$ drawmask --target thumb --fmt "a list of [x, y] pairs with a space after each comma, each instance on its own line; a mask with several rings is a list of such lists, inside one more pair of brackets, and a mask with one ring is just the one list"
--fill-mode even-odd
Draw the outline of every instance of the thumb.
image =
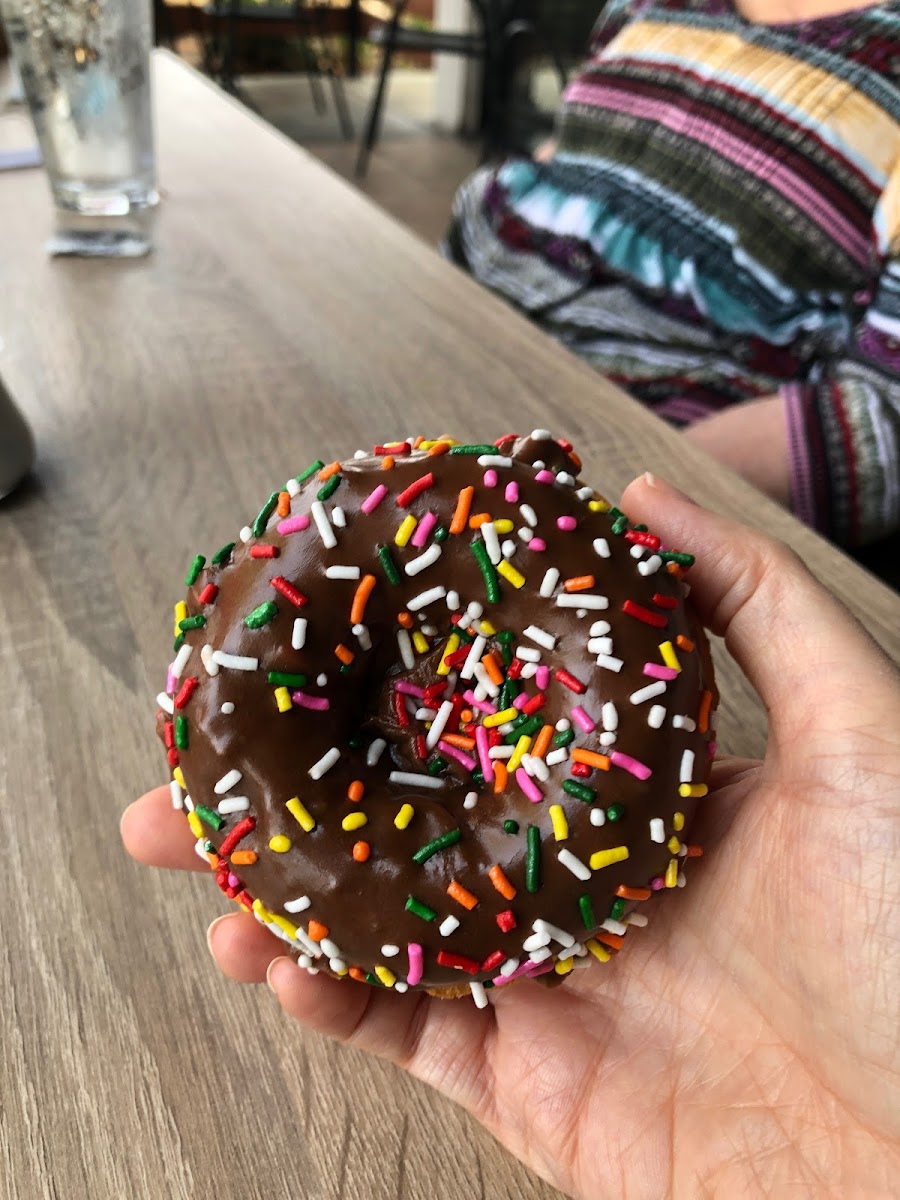
[[882, 705], [898, 706], [898, 677], [890, 662], [852, 616], [812, 575], [789, 547], [747, 527], [699, 507], [672, 486], [648, 473], [633, 482], [625, 491], [621, 505], [632, 520], [646, 523], [669, 546], [684, 549], [697, 557], [688, 577], [693, 601], [703, 624], [726, 641], [726, 646], [765, 703], [773, 730], [783, 735], [816, 718], [819, 730], [846, 729], [855, 719], [867, 724], [881, 720]]

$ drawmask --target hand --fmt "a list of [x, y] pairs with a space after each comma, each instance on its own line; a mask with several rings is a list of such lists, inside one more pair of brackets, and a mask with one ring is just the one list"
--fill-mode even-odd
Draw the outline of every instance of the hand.
[[790, 507], [790, 476], [787, 416], [781, 396], [774, 395], [735, 404], [686, 428], [682, 435], [785, 507]]
[[[766, 761], [722, 761], [692, 840], [704, 842], [708, 852], [690, 873], [686, 890], [664, 897], [646, 930], [634, 930], [616, 960], [572, 974], [558, 991], [527, 981], [493, 993], [489, 1008], [412, 993], [401, 996], [299, 970], [255, 919], [239, 912], [213, 922], [208, 940], [223, 973], [244, 982], [268, 981], [284, 1010], [314, 1030], [384, 1056], [466, 1107], [519, 1157], [560, 1189], [589, 1199], [676, 1195], [871, 1196], [893, 1194], [900, 1169], [897, 998], [900, 993], [900, 684], [897, 673], [858, 625], [783, 546], [699, 508], [649, 475], [628, 488], [622, 506], [673, 544], [690, 546], [699, 559], [690, 577], [703, 620], [726, 642], [769, 709], [770, 735]], [[161, 787], [128, 808], [121, 825], [125, 844], [136, 858], [159, 866], [202, 869], [185, 822]]]

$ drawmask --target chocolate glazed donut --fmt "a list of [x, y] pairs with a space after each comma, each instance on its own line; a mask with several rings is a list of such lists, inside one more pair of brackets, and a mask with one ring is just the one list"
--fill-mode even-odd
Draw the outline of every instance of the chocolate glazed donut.
[[684, 884], [683, 860], [700, 852], [686, 840], [697, 801], [707, 790], [717, 698], [707, 640], [685, 600], [691, 555], [667, 548], [576, 479], [580, 464], [570, 445], [538, 432], [477, 447], [412, 439], [342, 463], [314, 464], [269, 500], [238, 543], [191, 564], [187, 602], [176, 605], [176, 653], [157, 719], [173, 772], [172, 789], [221, 888], [284, 939], [300, 966], [403, 991], [411, 986], [487, 1004], [487, 990], [526, 976], [557, 982], [575, 966], [610, 960], [655, 893]]

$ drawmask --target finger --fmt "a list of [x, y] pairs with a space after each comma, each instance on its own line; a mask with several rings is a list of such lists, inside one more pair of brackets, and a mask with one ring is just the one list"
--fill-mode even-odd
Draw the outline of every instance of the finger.
[[184, 813], [173, 808], [169, 789], [163, 786], [150, 791], [128, 807], [121, 818], [120, 833], [126, 849], [139, 862], [159, 867], [184, 870], [210, 871], [208, 862], [200, 860], [195, 851], [195, 840], [185, 819]]
[[[631, 518], [648, 524], [672, 547], [684, 548], [697, 557], [689, 577], [697, 609], [704, 623], [721, 637], [769, 709], [774, 728], [783, 734], [821, 708], [824, 724], [845, 727], [849, 706], [871, 715], [881, 702], [896, 705], [896, 675], [885, 656], [844, 607], [812, 577], [796, 555], [780, 542], [700, 507], [656, 476], [646, 474], [627, 487], [622, 503]], [[831, 713], [822, 700], [829, 695], [841, 697]]]
[[259, 983], [264, 982], [270, 963], [284, 952], [284, 944], [249, 914], [237, 912], [217, 918], [207, 930], [207, 942], [211, 953], [219, 969], [230, 979], [243, 983]]

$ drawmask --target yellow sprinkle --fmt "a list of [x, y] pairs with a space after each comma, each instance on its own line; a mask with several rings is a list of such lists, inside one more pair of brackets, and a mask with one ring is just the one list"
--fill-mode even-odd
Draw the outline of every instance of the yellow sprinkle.
[[673, 815], [673, 827], [677, 833], [683, 829], [685, 820], [684, 814], [680, 812], [675, 812]]
[[409, 825], [414, 815], [414, 809], [411, 804], [405, 803], [400, 809], [396, 815], [394, 821], [395, 827], [401, 830], [405, 830]]
[[346, 831], [353, 831], [363, 827], [367, 824], [367, 817], [365, 813], [360, 811], [354, 811], [342, 819], [342, 828]]
[[180, 621], [188, 616], [188, 611], [186, 601], [180, 601], [174, 605], [174, 636], [177, 638], [181, 632], [179, 625]]
[[708, 786], [704, 784], [681, 784], [679, 787], [679, 795], [683, 798], [699, 798], [708, 794]]
[[416, 650], [421, 654], [427, 654], [430, 648], [426, 636], [418, 629], [412, 636], [412, 640]]
[[489, 622], [482, 619], [480, 622], [480, 630], [482, 634], [489, 636], [495, 636], [497, 632], [496, 628]]
[[507, 769], [510, 774], [520, 766], [523, 755], [529, 751], [533, 738], [523, 735], [516, 744], [513, 754], [507, 761]]
[[668, 840], [667, 847], [672, 855], [677, 855], [681, 847], [681, 843], [677, 837], [673, 836]]
[[589, 859], [591, 870], [599, 870], [629, 858], [629, 851], [627, 846], [620, 846], [596, 852]]
[[295, 797], [286, 803], [286, 807], [299, 824], [304, 831], [308, 833], [315, 829], [316, 823], [313, 817], [302, 803], [299, 798]]
[[454, 654], [459, 647], [460, 643], [459, 635], [454, 633], [449, 637], [442, 656], [441, 661], [437, 669], [438, 676], [447, 676], [451, 668], [446, 659]]
[[610, 951], [608, 950], [594, 938], [590, 938], [585, 942], [585, 946], [596, 959], [601, 962], [608, 962], [611, 956]]
[[426, 451], [430, 449], [439, 443], [435, 440], [424, 440], [419, 443], [418, 450]]
[[192, 832], [197, 839], [205, 838], [205, 833], [199, 817], [195, 812], [191, 811], [187, 815], [188, 822]]
[[270, 840], [268, 844], [270, 849], [276, 853], [285, 853], [291, 849], [292, 845], [291, 839], [285, 835], [275, 835]]
[[395, 536], [395, 544], [400, 547], [405, 547], [408, 543], [417, 525], [417, 520], [412, 514], [408, 514], [399, 527]]
[[682, 670], [681, 665], [678, 659], [671, 641], [667, 641], [659, 645], [659, 651], [666, 666], [679, 672]]
[[563, 841], [567, 839], [569, 834], [569, 829], [567, 820], [564, 809], [559, 804], [553, 804], [549, 809], [555, 840], [559, 841]]
[[396, 976], [386, 967], [382, 965], [375, 965], [374, 972], [377, 977], [385, 986], [389, 988], [393, 987], [396, 981]]
[[282, 686], [275, 689], [275, 696], [277, 705], [279, 712], [283, 713], [289, 711], [292, 707], [292, 702], [290, 693], [287, 688]]
[[293, 940], [297, 934], [297, 927], [289, 920], [280, 914], [274, 913], [270, 913], [271, 923], [275, 924]]
[[574, 968], [574, 958], [572, 957], [567, 959], [557, 961], [554, 968], [556, 973], [562, 976], [568, 974]]
[[525, 577], [506, 560], [502, 560], [496, 567], [497, 572], [501, 575], [517, 589], [521, 589], [526, 582]]
[[173, 776], [182, 788], [186, 790], [186, 785], [183, 773], [181, 767], [178, 766], [173, 769]]
[[675, 888], [677, 885], [679, 864], [677, 858], [672, 858], [667, 867], [665, 877], [665, 884], [667, 888]]
[[589, 501], [588, 506], [589, 510], [593, 512], [602, 513], [608, 512], [610, 508], [610, 504], [607, 501], [600, 499]]
[[340, 969], [333, 971], [337, 976], [342, 977], [346, 976], [349, 972], [349, 968], [344, 964]]
[[484, 717], [482, 724], [488, 728], [500, 725], [513, 720], [520, 715], [517, 709], [511, 707], [498, 712]]
[[259, 899], [255, 899], [252, 905], [253, 911], [266, 923], [272, 923], [274, 913], [271, 913]]
[[495, 528], [498, 534], [502, 535], [510, 533], [514, 530], [514, 525], [513, 521], [507, 518], [494, 520]]

